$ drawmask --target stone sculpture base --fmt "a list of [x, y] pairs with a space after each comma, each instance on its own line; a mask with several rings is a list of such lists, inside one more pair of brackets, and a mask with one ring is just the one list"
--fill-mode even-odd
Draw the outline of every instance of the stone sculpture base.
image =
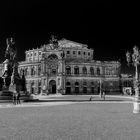
[[133, 113], [136, 114], [140, 113], [140, 103], [135, 101], [134, 101], [133, 105], [134, 109], [133, 108]]
[[13, 92], [14, 94], [16, 92], [16, 88], [15, 85], [10, 85], [9, 87], [9, 91]]

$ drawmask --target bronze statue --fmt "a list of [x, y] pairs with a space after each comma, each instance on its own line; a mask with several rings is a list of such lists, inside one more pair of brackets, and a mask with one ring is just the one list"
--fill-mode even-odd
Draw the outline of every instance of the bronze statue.
[[52, 44], [52, 49], [57, 49], [58, 47], [58, 41], [56, 36], [52, 35], [50, 41], [51, 46]]
[[13, 71], [13, 67], [14, 65], [17, 52], [17, 50], [15, 46], [15, 41], [14, 43], [13, 38], [7, 38], [6, 41], [7, 47], [5, 53], [6, 60], [4, 62], [4, 72], [2, 76], [4, 79], [11, 77]]
[[15, 41], [14, 43], [13, 38], [7, 38], [6, 41], [7, 47], [5, 53], [5, 57], [10, 60], [15, 60], [17, 54], [17, 50], [15, 46]]
[[[7, 47], [5, 53], [6, 60], [3, 62], [4, 66], [4, 72], [2, 76], [3, 82], [3, 90], [8, 90], [9, 92], [9, 90], [13, 92], [13, 102], [14, 104], [18, 104], [19, 102], [20, 92], [21, 90], [25, 92], [26, 88], [25, 86], [26, 82], [25, 84], [25, 79], [22, 78], [24, 75], [21, 77], [20, 76], [18, 72], [18, 63], [16, 59], [17, 54], [17, 50], [15, 46], [15, 41], [14, 43], [13, 38], [7, 38], [6, 41]], [[23, 86], [24, 84], [24, 88]]]

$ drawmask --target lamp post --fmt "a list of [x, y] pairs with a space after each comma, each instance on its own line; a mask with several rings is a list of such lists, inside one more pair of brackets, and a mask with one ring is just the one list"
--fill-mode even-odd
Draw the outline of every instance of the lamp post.
[[102, 97], [102, 80], [100, 78], [99, 85], [99, 92], [101, 99]]
[[137, 46], [134, 46], [133, 51], [133, 52], [131, 55], [130, 52], [127, 52], [126, 54], [126, 58], [129, 66], [130, 62], [133, 66], [134, 64], [135, 70], [135, 77], [134, 86], [135, 94], [133, 106], [134, 107], [133, 109], [133, 113], [140, 113], [140, 103], [139, 105], [140, 98], [140, 94], [139, 89], [140, 91], [139, 87], [140, 88], [139, 80], [138, 71], [138, 66], [140, 63], [140, 52]]
[[65, 65], [65, 53], [62, 47], [62, 94], [65, 94], [65, 71], [64, 73]]

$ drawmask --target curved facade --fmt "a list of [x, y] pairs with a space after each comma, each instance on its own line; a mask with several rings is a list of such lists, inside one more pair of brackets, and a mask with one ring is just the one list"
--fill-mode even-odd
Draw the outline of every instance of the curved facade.
[[27, 85], [27, 89], [30, 93], [35, 94], [58, 94], [56, 93], [65, 94], [99, 94], [102, 90], [109, 91], [119, 91], [120, 89], [119, 74], [120, 76], [120, 63], [117, 61], [97, 61], [93, 59], [94, 49], [89, 49], [87, 45], [79, 43], [64, 39], [59, 40], [57, 45], [51, 44], [44, 45], [39, 48], [26, 51], [25, 54], [25, 61], [19, 63], [19, 72], [21, 75], [24, 69]]

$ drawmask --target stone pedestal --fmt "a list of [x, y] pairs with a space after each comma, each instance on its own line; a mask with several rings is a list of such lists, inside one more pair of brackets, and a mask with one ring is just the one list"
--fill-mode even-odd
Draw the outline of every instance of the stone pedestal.
[[140, 103], [135, 101], [134, 100], [133, 107], [133, 113], [136, 114], [140, 113]]
[[135, 87], [135, 94], [133, 106], [133, 113], [136, 114], [140, 113], [140, 94], [139, 87]]
[[56, 91], [56, 95], [62, 95], [62, 89], [57, 89]]
[[9, 87], [9, 91], [14, 92], [15, 94], [16, 90], [16, 86], [11, 84]]

